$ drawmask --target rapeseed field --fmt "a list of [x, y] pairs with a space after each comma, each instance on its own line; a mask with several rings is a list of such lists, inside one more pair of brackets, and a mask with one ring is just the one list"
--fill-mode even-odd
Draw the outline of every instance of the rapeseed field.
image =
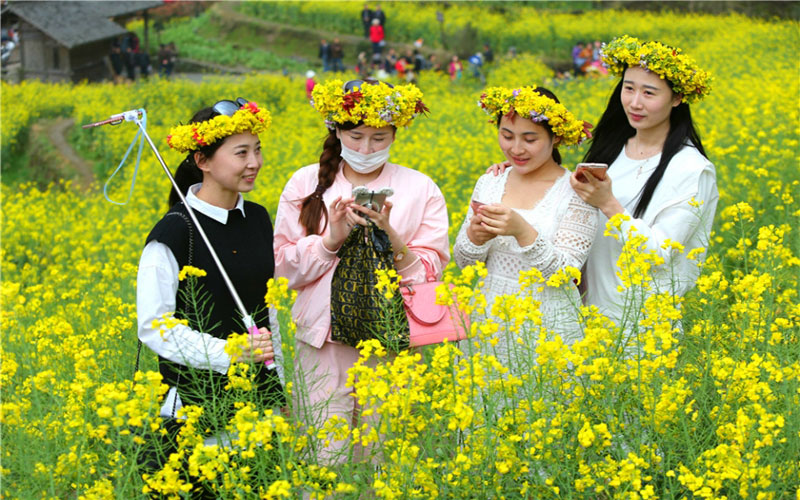
[[[485, 268], [447, 269], [463, 309], [490, 309], [498, 320], [474, 324], [475, 340], [499, 330], [518, 338], [538, 338], [536, 346], [519, 345], [520, 366], [505, 367], [494, 357], [450, 344], [388, 356], [377, 343], [367, 343], [350, 379], [366, 419], [357, 426], [334, 420], [304, 427], [298, 415], [259, 408], [250, 401], [246, 366], [232, 365], [230, 394], [242, 403], [228, 427], [234, 437], [230, 446], [204, 444], [197, 409], [187, 408], [177, 453], [164, 469], [142, 478], [134, 462], [144, 443], [161, 432], [157, 415], [164, 390], [153, 355], [145, 349], [136, 375], [135, 269], [147, 233], [166, 210], [169, 183], [146, 148], [130, 202], [120, 206], [104, 201], [101, 184], [116, 166], [136, 132], [130, 123], [80, 132], [79, 148], [97, 158], [98, 183], [86, 193], [68, 184], [2, 184], [2, 367], [2, 498], [135, 498], [149, 494], [179, 499], [200, 484], [222, 498], [626, 498], [709, 498], [800, 499], [800, 214], [799, 23], [738, 17], [615, 13], [575, 17], [568, 30], [587, 39], [625, 33], [679, 45], [714, 75], [713, 92], [692, 109], [706, 150], [717, 169], [720, 202], [706, 261], [696, 288], [682, 300], [660, 293], [641, 303], [634, 329], [643, 349], [633, 360], [621, 354], [618, 328], [591, 309], [579, 309], [585, 338], [571, 346], [538, 327], [538, 307], [525, 290], [542, 286], [559, 287], [573, 276], [563, 273], [545, 282], [535, 273], [522, 273], [523, 291], [492, 305], [482, 300], [480, 284]], [[219, 99], [243, 96], [269, 108], [274, 120], [263, 140], [264, 167], [249, 198], [264, 205], [274, 217], [280, 192], [294, 169], [317, 161], [326, 130], [305, 98], [302, 79], [267, 74], [193, 82], [154, 79], [134, 84], [2, 84], [2, 156], [21, 154], [27, 130], [40, 118], [68, 115], [85, 124], [131, 108], [146, 108], [148, 130], [172, 168], [181, 160], [163, 141], [169, 128]], [[501, 157], [495, 131], [476, 104], [481, 90], [426, 73], [419, 82], [431, 114], [398, 131], [391, 160], [427, 173], [440, 187], [449, 205], [451, 243], [465, 214], [475, 179]], [[541, 64], [497, 63], [488, 73], [489, 84], [545, 84], [579, 117], [596, 123], [615, 82], [604, 77], [556, 81]], [[290, 290], [278, 279], [265, 300], [279, 309], [287, 392], [303, 391], [303, 381], [294, 368]], [[636, 234], [630, 234], [628, 287], [648, 287], [653, 256], [637, 251]], [[350, 438], [352, 457], [337, 466], [322, 466], [317, 458], [320, 442]], [[133, 176], [132, 162], [109, 186], [110, 198], [124, 202]], [[564, 152], [566, 167], [575, 165], [586, 146]], [[505, 28], [492, 17], [485, 17], [488, 27], [500, 34]], [[372, 450], [371, 460], [357, 459], [362, 449]]]

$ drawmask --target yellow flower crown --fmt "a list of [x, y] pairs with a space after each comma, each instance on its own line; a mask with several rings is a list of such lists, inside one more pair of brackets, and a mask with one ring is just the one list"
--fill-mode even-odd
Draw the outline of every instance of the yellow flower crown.
[[240, 133], [249, 132], [257, 136], [267, 130], [271, 123], [271, 115], [266, 109], [260, 108], [252, 101], [244, 105], [231, 116], [221, 114], [210, 119], [202, 122], [176, 126], [171, 129], [167, 139], [169, 147], [183, 153], [189, 152], [214, 143], [223, 138]]
[[340, 80], [336, 79], [325, 83], [316, 84], [312, 92], [312, 106], [324, 117], [326, 126], [332, 129], [338, 124], [363, 122], [367, 126], [378, 128], [392, 125], [398, 128], [406, 126], [417, 116], [428, 111], [422, 100], [422, 93], [413, 83], [393, 87], [383, 82], [359, 82], [354, 85], [352, 81], [347, 84], [352, 89], [344, 90], [345, 84]]
[[517, 89], [511, 89], [500, 87], [487, 88], [481, 96], [478, 105], [496, 120], [498, 116], [503, 116], [515, 113], [521, 117], [529, 119], [536, 123], [547, 122], [555, 136], [560, 137], [564, 145], [569, 146], [578, 144], [589, 137], [586, 130], [587, 126], [586, 122], [579, 120], [561, 104], [552, 99], [537, 92], [534, 87], [524, 87]]
[[684, 96], [684, 100], [688, 103], [699, 101], [710, 92], [712, 79], [708, 73], [700, 69], [694, 60], [685, 55], [681, 54], [681, 49], [667, 46], [655, 41], [643, 43], [639, 39], [624, 35], [602, 46], [601, 51], [602, 60], [611, 73], [618, 76], [622, 75], [626, 67], [639, 66], [658, 75], [660, 78], [668, 80], [671, 84], [673, 91]]

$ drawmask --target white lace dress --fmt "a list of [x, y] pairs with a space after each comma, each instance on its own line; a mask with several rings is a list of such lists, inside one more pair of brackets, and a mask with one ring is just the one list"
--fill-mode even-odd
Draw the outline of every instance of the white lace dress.
[[[513, 236], [498, 236], [482, 245], [476, 245], [468, 238], [466, 230], [473, 213], [471, 206], [454, 244], [454, 258], [460, 269], [481, 260], [486, 264], [488, 273], [483, 290], [490, 310], [495, 298], [502, 295], [513, 295], [519, 291], [519, 271], [537, 268], [546, 280], [560, 269], [570, 266], [580, 269], [586, 260], [594, 238], [598, 222], [598, 210], [579, 199], [569, 184], [570, 173], [567, 169], [532, 210], [513, 209], [538, 231], [538, 238], [530, 245], [521, 248]], [[542, 292], [533, 291], [534, 299], [541, 302], [542, 326], [560, 335], [564, 343], [571, 344], [581, 336], [577, 318], [577, 308], [580, 303], [580, 296], [576, 286], [572, 283], [560, 289], [545, 287]], [[501, 203], [511, 167], [501, 175], [485, 174], [476, 183], [472, 199], [488, 204]], [[497, 333], [497, 345], [486, 351], [499, 355], [498, 359], [508, 366], [514, 355], [509, 356], [510, 342], [520, 342], [502, 329]], [[535, 347], [536, 337], [522, 340], [525, 346]]]

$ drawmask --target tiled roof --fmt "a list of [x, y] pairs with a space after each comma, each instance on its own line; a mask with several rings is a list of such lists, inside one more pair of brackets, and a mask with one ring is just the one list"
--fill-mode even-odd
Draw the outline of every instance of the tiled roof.
[[112, 21], [111, 18], [141, 11], [162, 5], [164, 1], [14, 1], [9, 3], [3, 14], [13, 13], [45, 33], [67, 48], [71, 48], [92, 42], [107, 39], [124, 34], [128, 31], [122, 26]]

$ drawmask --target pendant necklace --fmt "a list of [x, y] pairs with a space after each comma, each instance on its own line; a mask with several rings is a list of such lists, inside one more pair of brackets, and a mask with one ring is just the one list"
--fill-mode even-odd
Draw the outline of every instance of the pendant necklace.
[[638, 180], [643, 171], [644, 167], [647, 166], [650, 161], [653, 157], [650, 157], [643, 161], [639, 164], [636, 176], [637, 181]]
[[[650, 156], [644, 160], [639, 163], [637, 171], [636, 178], [638, 180], [642, 173], [644, 168], [649, 164], [650, 160], [651, 160], [659, 153], [655, 153]], [[638, 156], [645, 154], [641, 148], [639, 142], [638, 137], [633, 137], [636, 141], [637, 151]]]

